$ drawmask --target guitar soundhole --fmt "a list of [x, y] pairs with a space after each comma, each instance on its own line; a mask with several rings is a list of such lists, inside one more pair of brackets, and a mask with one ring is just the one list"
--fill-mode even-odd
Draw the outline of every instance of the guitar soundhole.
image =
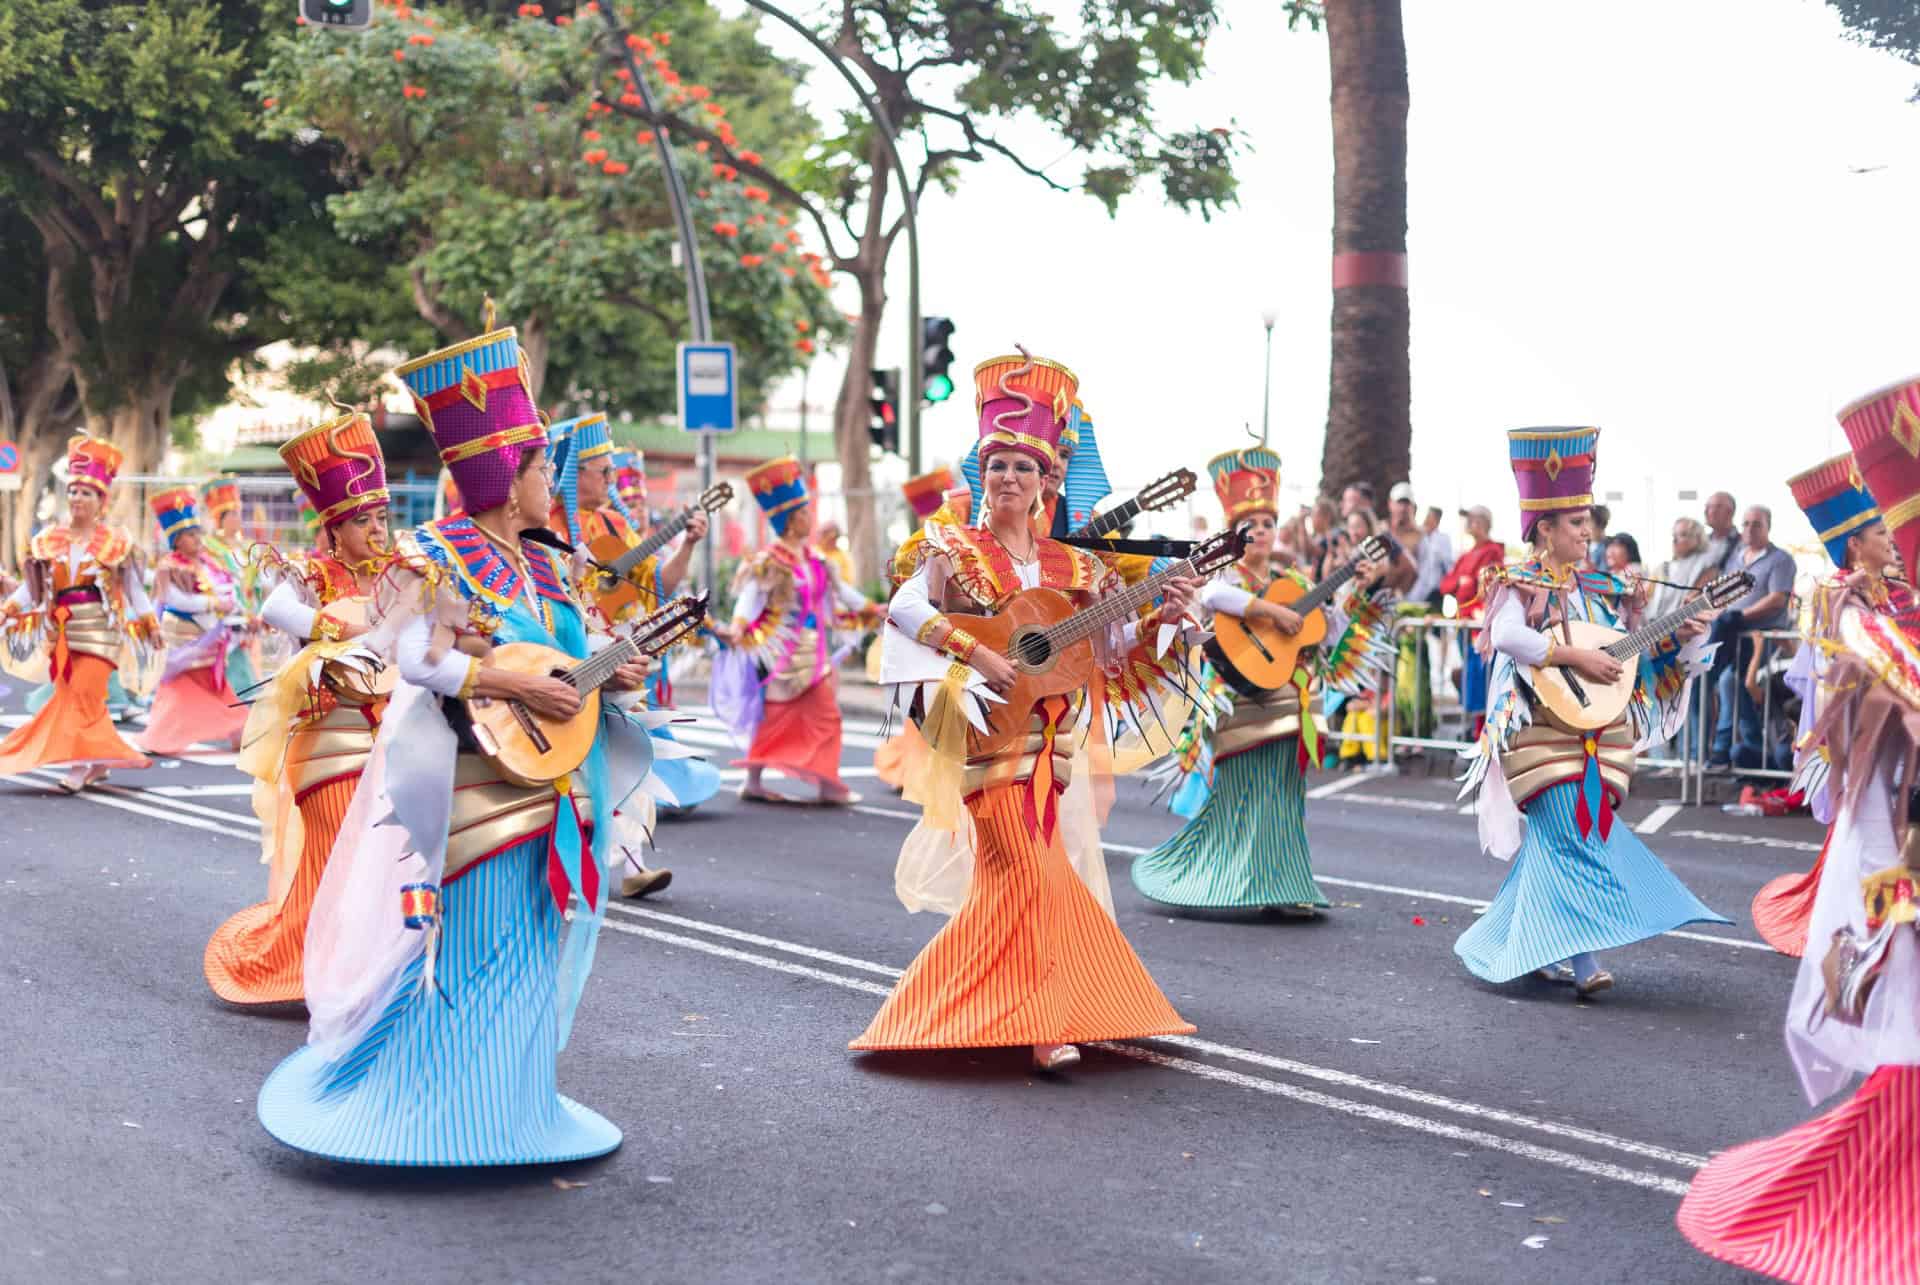
[[1047, 665], [1052, 657], [1052, 649], [1044, 633], [1036, 630], [1018, 635], [1013, 642], [1014, 658], [1024, 669], [1037, 670]]

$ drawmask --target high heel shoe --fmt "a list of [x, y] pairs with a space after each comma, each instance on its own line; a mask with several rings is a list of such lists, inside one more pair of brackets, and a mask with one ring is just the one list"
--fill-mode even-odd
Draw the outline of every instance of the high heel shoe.
[[1059, 1072], [1077, 1065], [1081, 1060], [1078, 1048], [1070, 1044], [1041, 1044], [1033, 1046], [1032, 1054], [1034, 1069], [1044, 1072]]

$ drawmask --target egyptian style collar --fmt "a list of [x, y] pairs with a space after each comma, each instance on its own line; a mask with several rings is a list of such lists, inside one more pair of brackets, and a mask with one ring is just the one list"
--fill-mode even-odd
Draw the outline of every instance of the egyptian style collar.
[[[498, 551], [470, 519], [464, 516], [433, 520], [421, 527], [422, 549], [451, 569], [466, 596], [484, 601], [504, 613], [522, 592], [521, 575]], [[571, 602], [549, 553], [539, 545], [523, 542], [520, 548], [537, 594], [554, 602]]]
[[[132, 552], [131, 540], [116, 529], [101, 523], [95, 525], [84, 548], [88, 556], [103, 567], [115, 567]], [[67, 559], [73, 547], [73, 535], [70, 527], [60, 526], [46, 529], [36, 534], [31, 541], [32, 555], [37, 559], [53, 561]]]

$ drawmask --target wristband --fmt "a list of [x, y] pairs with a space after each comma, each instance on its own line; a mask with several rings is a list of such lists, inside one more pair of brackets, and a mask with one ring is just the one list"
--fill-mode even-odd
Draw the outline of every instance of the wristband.
[[323, 612], [316, 613], [314, 628], [314, 639], [321, 641], [333, 642], [341, 640], [343, 633], [343, 623], [337, 619], [329, 616]]
[[469, 667], [465, 678], [457, 694], [457, 698], [464, 702], [473, 698], [482, 666], [477, 659], [469, 657]]
[[1550, 633], [1546, 636], [1547, 649], [1546, 654], [1541, 663], [1542, 668], [1551, 665], [1556, 646], [1555, 641]]
[[941, 643], [940, 650], [965, 664], [970, 662], [979, 645], [978, 640], [965, 630], [953, 628]]

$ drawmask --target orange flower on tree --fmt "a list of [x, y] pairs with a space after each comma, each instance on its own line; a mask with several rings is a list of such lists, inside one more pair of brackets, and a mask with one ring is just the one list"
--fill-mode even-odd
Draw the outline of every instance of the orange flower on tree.
[[615, 160], [609, 160], [601, 167], [604, 173], [610, 175], [621, 175], [627, 173], [630, 167], [626, 162]]
[[712, 225], [712, 229], [716, 235], [729, 238], [738, 236], [739, 232], [738, 226], [728, 221], [718, 221]]
[[764, 256], [754, 253], [743, 254], [740, 258], [740, 262], [743, 267], [756, 267], [764, 263]]

